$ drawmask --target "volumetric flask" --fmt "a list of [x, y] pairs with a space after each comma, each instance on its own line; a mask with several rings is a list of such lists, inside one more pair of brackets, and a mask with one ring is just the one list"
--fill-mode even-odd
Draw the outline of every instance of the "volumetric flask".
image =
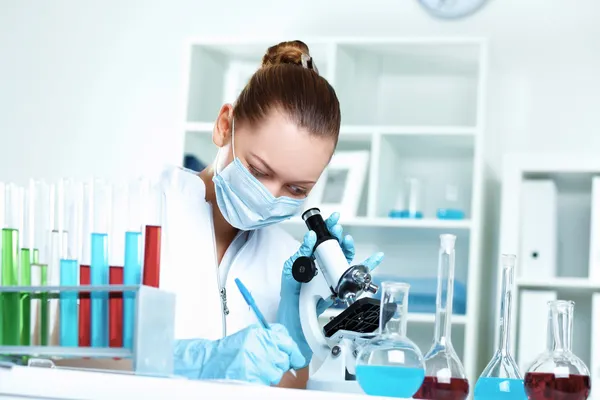
[[572, 351], [574, 302], [570, 301], [559, 300], [548, 302], [547, 349], [532, 364], [525, 375], [525, 390], [530, 400], [584, 400], [588, 398], [591, 388], [590, 373], [586, 365]]
[[451, 325], [454, 279], [455, 257], [455, 247], [456, 235], [444, 234], [440, 236], [440, 244], [438, 266], [438, 279], [436, 303], [436, 315], [433, 345], [425, 356], [426, 374], [424, 381], [420, 389], [413, 397], [417, 399], [442, 400], [465, 400], [469, 393], [469, 384], [463, 366], [454, 349], [451, 340]]
[[527, 399], [524, 389], [522, 376], [516, 363], [513, 357], [510, 353], [510, 337], [509, 337], [511, 318], [511, 305], [513, 289], [514, 271], [516, 255], [502, 255], [502, 269], [503, 273], [501, 298], [499, 320], [499, 345], [494, 355], [480, 376], [475, 386], [474, 394], [475, 400], [523, 400]]
[[390, 397], [409, 398], [418, 390], [424, 380], [425, 368], [423, 356], [419, 348], [407, 337], [408, 299], [410, 285], [406, 283], [384, 281], [382, 285], [382, 290], [380, 314], [380, 328], [379, 335], [374, 338], [362, 348], [357, 358], [356, 373], [357, 381], [365, 393], [369, 395]]

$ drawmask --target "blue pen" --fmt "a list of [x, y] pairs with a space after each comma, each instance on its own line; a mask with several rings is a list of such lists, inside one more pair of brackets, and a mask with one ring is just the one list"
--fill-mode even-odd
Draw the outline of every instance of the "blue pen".
[[[255, 301], [248, 290], [242, 282], [236, 277], [235, 282], [241, 294], [248, 305], [254, 313], [262, 327], [267, 330], [270, 330], [270, 327], [264, 316], [256, 304]], [[290, 371], [296, 378], [296, 372], [292, 369]]]

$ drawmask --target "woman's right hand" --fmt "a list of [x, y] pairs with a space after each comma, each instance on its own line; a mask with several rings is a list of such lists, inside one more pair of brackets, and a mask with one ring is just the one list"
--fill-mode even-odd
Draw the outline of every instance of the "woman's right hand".
[[237, 380], [268, 385], [275, 385], [279, 383], [285, 373], [291, 369], [299, 369], [305, 365], [306, 361], [296, 344], [282, 325], [272, 323], [270, 331], [257, 325], [253, 325], [232, 335], [216, 341], [198, 339], [176, 340], [174, 354], [175, 374], [192, 379], [226, 379]]

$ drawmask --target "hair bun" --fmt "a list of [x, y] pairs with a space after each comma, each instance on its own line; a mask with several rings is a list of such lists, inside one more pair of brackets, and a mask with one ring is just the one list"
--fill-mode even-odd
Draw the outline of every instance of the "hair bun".
[[[282, 42], [268, 48], [262, 60], [262, 68], [284, 64], [290, 64], [308, 68], [317, 71], [310, 55], [309, 49], [307, 45], [301, 41], [297, 40], [293, 41]], [[307, 64], [303, 65], [303, 60]]]

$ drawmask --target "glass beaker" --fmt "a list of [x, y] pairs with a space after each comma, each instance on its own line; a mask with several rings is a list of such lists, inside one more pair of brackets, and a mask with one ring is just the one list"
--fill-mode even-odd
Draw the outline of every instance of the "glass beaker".
[[393, 209], [389, 213], [389, 218], [398, 218], [421, 219], [423, 218], [423, 213], [421, 201], [421, 184], [418, 178], [408, 178], [403, 181], [403, 185], [401, 189], [395, 205]]
[[445, 186], [444, 199], [444, 203], [442, 207], [438, 208], [436, 214], [438, 219], [455, 220], [460, 220], [465, 219], [465, 212], [461, 209], [459, 201], [459, 189], [458, 185], [452, 184], [448, 184]]
[[572, 351], [574, 302], [561, 300], [548, 302], [547, 349], [530, 366], [525, 376], [525, 390], [530, 400], [546, 400], [550, 399], [565, 400], [584, 400], [588, 398], [591, 388], [590, 373], [586, 365]]
[[406, 283], [383, 281], [382, 288], [379, 334], [364, 346], [357, 357], [356, 372], [357, 381], [366, 394], [376, 396], [410, 398], [419, 388], [424, 380], [425, 368], [423, 356], [418, 346], [407, 337], [408, 299], [410, 285]]
[[510, 351], [510, 340], [511, 306], [516, 256], [504, 254], [501, 258], [503, 276], [499, 320], [499, 343], [496, 352], [480, 376], [475, 386], [474, 393], [475, 400], [526, 400], [522, 375]]
[[434, 339], [431, 348], [425, 356], [425, 362], [426, 368], [424, 381], [420, 389], [413, 397], [417, 399], [440, 400], [465, 400], [469, 393], [469, 384], [462, 364], [451, 342], [451, 323], [454, 281], [455, 255], [455, 249], [456, 235], [442, 234], [440, 238], [440, 244], [438, 264], [438, 277]]

